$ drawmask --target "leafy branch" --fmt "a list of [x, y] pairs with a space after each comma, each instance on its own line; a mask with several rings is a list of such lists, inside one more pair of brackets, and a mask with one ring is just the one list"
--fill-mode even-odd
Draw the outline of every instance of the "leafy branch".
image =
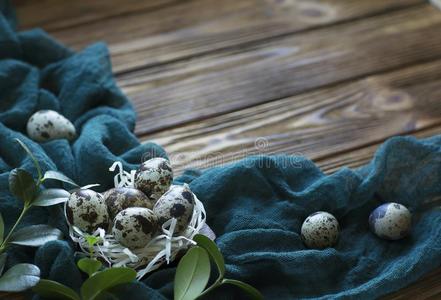
[[[40, 246], [47, 242], [61, 237], [61, 231], [46, 225], [35, 225], [23, 228], [15, 232], [16, 228], [20, 223], [27, 212], [32, 206], [49, 206], [59, 204], [67, 201], [70, 193], [63, 189], [47, 189], [41, 190], [41, 186], [47, 179], [54, 179], [78, 187], [76, 183], [62, 173], [50, 170], [43, 173], [38, 161], [26, 145], [16, 138], [16, 140], [32, 160], [37, 171], [38, 178], [34, 180], [31, 174], [25, 170], [17, 168], [11, 171], [9, 178], [9, 187], [12, 194], [23, 201], [23, 210], [4, 240], [4, 222], [0, 213], [0, 254], [11, 244], [31, 246]], [[77, 265], [80, 270], [88, 274], [89, 278], [83, 283], [80, 294], [60, 283], [40, 278], [40, 271], [37, 266], [29, 264], [18, 264], [7, 271], [0, 279], [0, 291], [22, 291], [32, 287], [34, 292], [46, 298], [77, 300], [92, 300], [97, 299], [114, 286], [133, 281], [136, 277], [136, 272], [130, 268], [113, 268], [102, 270], [102, 263], [92, 257], [79, 259]], [[3, 252], [0, 256], [0, 275], [5, 263], [7, 254]], [[98, 242], [98, 238], [91, 236], [87, 239], [91, 246]]]
[[[68, 201], [69, 193], [62, 189], [51, 189], [41, 190], [41, 186], [46, 179], [56, 179], [75, 184], [63, 174], [53, 171], [48, 171], [43, 175], [42, 170], [38, 161], [27, 146], [21, 140], [15, 139], [18, 143], [28, 155], [31, 159], [37, 171], [37, 178], [35, 181], [32, 174], [25, 170], [20, 168], [13, 169], [10, 173], [8, 179], [10, 192], [18, 199], [23, 200], [23, 207], [21, 213], [5, 237], [5, 226], [3, 218], [0, 212], [0, 276], [6, 264], [7, 256], [5, 252], [11, 244], [34, 247], [40, 246], [50, 241], [60, 239], [63, 233], [59, 230], [43, 224], [29, 226], [16, 230], [29, 210], [34, 206], [48, 206]], [[27, 289], [35, 285], [40, 279], [40, 271], [37, 266], [30, 264], [17, 264], [5, 272], [0, 278], [0, 291], [15, 292], [19, 292]]]
[[[240, 281], [231, 279], [224, 278], [225, 272], [225, 265], [224, 258], [214, 242], [207, 237], [199, 234], [194, 237], [197, 246], [190, 248], [179, 263], [177, 269], [175, 276], [174, 297], [175, 300], [190, 300], [197, 299], [206, 295], [218, 287], [224, 284], [234, 285], [242, 289], [252, 299], [261, 300], [263, 297], [260, 292], [250, 285]], [[209, 288], [205, 289], [210, 277], [211, 266], [210, 262], [210, 258], [217, 267], [218, 277], [214, 283]]]

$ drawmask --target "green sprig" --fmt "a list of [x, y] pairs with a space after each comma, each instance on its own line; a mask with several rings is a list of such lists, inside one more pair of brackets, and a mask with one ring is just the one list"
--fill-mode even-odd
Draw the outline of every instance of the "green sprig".
[[[47, 225], [33, 225], [16, 230], [26, 214], [32, 206], [47, 206], [56, 204], [67, 201], [69, 195], [66, 191], [62, 192], [58, 189], [49, 189], [41, 192], [41, 185], [47, 176], [55, 179], [56, 175], [43, 176], [42, 170], [39, 163], [28, 147], [21, 140], [15, 139], [32, 160], [37, 172], [37, 178], [35, 181], [32, 174], [25, 170], [20, 168], [13, 169], [9, 175], [9, 190], [16, 198], [23, 201], [23, 207], [16, 221], [5, 237], [5, 227], [2, 215], [0, 213], [0, 275], [2, 274], [7, 258], [6, 249], [12, 244], [35, 247], [40, 246], [47, 242], [61, 238], [62, 234], [60, 230], [51, 227]], [[30, 264], [17, 264], [5, 272], [0, 278], [0, 291], [15, 292], [20, 292], [35, 286], [40, 279], [40, 271], [37, 266]]]
[[[240, 281], [231, 279], [224, 278], [225, 272], [225, 264], [224, 259], [216, 244], [207, 237], [199, 234], [193, 238], [197, 245], [189, 250], [183, 257], [178, 265], [175, 277], [174, 296], [174, 300], [193, 300], [205, 296], [213, 290], [224, 284], [229, 284], [241, 288], [251, 299], [260, 300], [264, 298], [259, 291], [250, 285]], [[218, 277], [214, 283], [209, 287], [205, 289], [210, 277], [210, 257], [218, 269]]]

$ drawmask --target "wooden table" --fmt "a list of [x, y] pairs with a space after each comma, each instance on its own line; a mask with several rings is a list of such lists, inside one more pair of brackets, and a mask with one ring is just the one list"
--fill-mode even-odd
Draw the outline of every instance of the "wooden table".
[[[248, 154], [265, 153], [303, 154], [311, 158], [328, 174], [343, 166], [355, 167], [367, 163], [380, 143], [393, 135], [410, 135], [425, 137], [441, 133], [441, 11], [423, 0], [303, 0], [93, 0], [60, 1], [56, 0], [17, 0], [16, 5], [22, 29], [41, 27], [76, 51], [91, 43], [102, 40], [108, 43], [116, 79], [122, 89], [130, 98], [138, 113], [136, 133], [142, 141], [153, 141], [163, 146], [171, 155], [174, 166], [178, 173], [188, 166], [205, 167], [236, 160]], [[441, 299], [441, 268], [416, 283], [386, 299]]]

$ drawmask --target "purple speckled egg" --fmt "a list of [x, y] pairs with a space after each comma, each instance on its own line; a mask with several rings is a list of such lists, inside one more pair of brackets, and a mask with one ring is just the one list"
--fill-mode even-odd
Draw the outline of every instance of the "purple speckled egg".
[[379, 237], [383, 239], [390, 240], [397, 240], [401, 239], [405, 237], [409, 234], [411, 227], [411, 214], [408, 209], [404, 206], [400, 204], [396, 203], [385, 203], [376, 208], [369, 216], [369, 225], [372, 232]]

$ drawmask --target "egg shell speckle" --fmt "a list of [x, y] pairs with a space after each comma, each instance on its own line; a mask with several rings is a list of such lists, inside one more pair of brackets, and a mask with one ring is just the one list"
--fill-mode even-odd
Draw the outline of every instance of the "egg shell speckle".
[[136, 207], [130, 207], [118, 213], [115, 218], [112, 232], [116, 240], [121, 244], [131, 249], [145, 247], [155, 235], [158, 228], [157, 219], [152, 210], [146, 208]]
[[168, 190], [173, 180], [173, 172], [169, 161], [166, 159], [158, 157], [143, 162], [135, 174], [135, 179], [134, 186], [138, 189], [145, 193], [149, 198], [157, 200]]
[[158, 219], [160, 225], [173, 218], [177, 220], [175, 231], [179, 233], [186, 229], [188, 225], [191, 220], [193, 213], [195, 202], [194, 195], [186, 183], [182, 186], [178, 185], [172, 185], [168, 191], [161, 197], [159, 198], [154, 207], [153, 210]]
[[113, 188], [105, 192], [104, 195], [105, 200], [111, 219], [114, 219], [117, 214], [123, 210], [130, 207], [142, 207], [152, 209], [154, 204], [154, 200], [149, 199], [144, 193], [137, 189], [128, 187], [120, 187], [116, 188]]
[[84, 231], [92, 234], [98, 227], [107, 230], [109, 224], [109, 216], [104, 198], [101, 194], [89, 189], [80, 189], [73, 192], [70, 196], [66, 205], [66, 213], [69, 223], [74, 225]]
[[386, 203], [376, 208], [369, 216], [369, 225], [372, 232], [379, 237], [383, 239], [392, 240], [397, 240], [405, 237], [409, 234], [411, 227], [411, 214], [408, 209], [404, 206], [400, 204], [396, 203]]
[[301, 237], [304, 243], [308, 248], [321, 249], [334, 246], [338, 239], [340, 230], [338, 221], [332, 214], [325, 212], [320, 211], [312, 214], [307, 217], [303, 223], [301, 229]]
[[66, 118], [57, 112], [52, 110], [40, 110], [33, 114], [29, 119], [27, 123], [27, 133], [30, 138], [38, 142], [44, 142], [56, 139], [64, 139], [73, 140], [76, 135], [76, 131], [74, 125]]

